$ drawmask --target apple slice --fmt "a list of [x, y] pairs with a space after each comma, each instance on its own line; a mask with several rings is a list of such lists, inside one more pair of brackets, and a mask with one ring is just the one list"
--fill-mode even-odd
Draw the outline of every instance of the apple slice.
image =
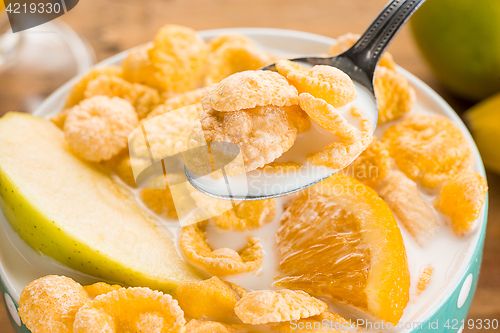
[[107, 175], [92, 166], [81, 161], [72, 154], [64, 139], [63, 132], [47, 120], [20, 113], [9, 113], [0, 120], [0, 206], [13, 228], [30, 246], [72, 268], [105, 280], [132, 286], [146, 286], [167, 292], [172, 292], [180, 281], [201, 279], [178, 254], [171, 231], [141, 209], [125, 190], [118, 185]]

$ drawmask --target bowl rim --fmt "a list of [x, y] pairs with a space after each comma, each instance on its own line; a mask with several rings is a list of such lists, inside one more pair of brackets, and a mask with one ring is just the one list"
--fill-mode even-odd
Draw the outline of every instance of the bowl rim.
[[[442, 293], [442, 297], [420, 315], [421, 322], [426, 322], [443, 306], [453, 294], [467, 273], [469, 265], [472, 261], [475, 251], [483, 238], [486, 231], [487, 219], [488, 193], [480, 215], [480, 230], [476, 230], [470, 241], [473, 242], [463, 258], [455, 276], [449, 280], [448, 285]], [[485, 168], [471, 134], [461, 119], [444, 99], [425, 83], [403, 68], [397, 66], [398, 71], [407, 78], [411, 85], [419, 89], [443, 111], [445, 115], [449, 118], [458, 126], [469, 142], [473, 151], [475, 165], [478, 172], [486, 179]], [[287, 37], [313, 41], [322, 43], [333, 44], [336, 39], [316, 34], [286, 29], [247, 27], [249, 28], [234, 28], [216, 29], [197, 31], [198, 36], [207, 39], [222, 34], [237, 33], [249, 36]], [[60, 105], [62, 110], [65, 98], [74, 84], [80, 80], [86, 73], [74, 77], [52, 93], [44, 101], [35, 111], [32, 115], [43, 117], [47, 117], [60, 111], [57, 107], [52, 111], [53, 105]], [[132, 51], [153, 44], [149, 42], [118, 53], [96, 64], [92, 68], [103, 67], [119, 63]], [[0, 261], [0, 277], [9, 294], [13, 288]]]

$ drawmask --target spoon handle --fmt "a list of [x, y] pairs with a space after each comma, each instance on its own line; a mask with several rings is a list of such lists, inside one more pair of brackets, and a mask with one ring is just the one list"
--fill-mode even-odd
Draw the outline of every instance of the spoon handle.
[[376, 66], [387, 47], [400, 29], [416, 10], [425, 0], [393, 0], [388, 3], [377, 17], [354, 45], [342, 55], [350, 59], [362, 70], [373, 78]]

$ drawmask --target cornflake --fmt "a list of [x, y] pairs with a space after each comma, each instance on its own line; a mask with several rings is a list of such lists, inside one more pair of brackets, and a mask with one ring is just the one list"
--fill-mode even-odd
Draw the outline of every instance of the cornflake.
[[342, 332], [351, 330], [356, 332], [355, 326], [353, 325], [343, 317], [335, 313], [329, 311], [325, 311], [319, 315], [291, 322], [283, 322], [272, 326], [271, 328], [273, 332], [282, 333], [296, 333], [297, 329], [299, 329], [301, 333], [323, 333]]
[[187, 281], [181, 282], [176, 291], [175, 297], [180, 306], [188, 317], [196, 319], [205, 318], [209, 318], [217, 320], [228, 320], [232, 317], [235, 317], [234, 309], [235, 305], [239, 298], [225, 283], [215, 276], [207, 280], [201, 281]]
[[398, 167], [402, 171], [411, 179], [415, 181], [420, 181], [423, 186], [430, 188], [435, 188], [450, 178], [460, 173], [471, 169], [473, 161], [472, 152], [469, 144], [461, 131], [450, 120], [441, 116], [415, 115], [406, 118], [387, 129], [381, 139], [387, 146]]
[[[361, 35], [352, 33], [348, 33], [338, 37], [336, 43], [331, 46], [328, 52], [330, 56], [338, 55], [346, 51], [350, 48], [357, 42]], [[385, 52], [380, 60], [378, 65], [391, 69], [396, 70], [396, 64], [393, 59], [392, 55], [388, 52]]]
[[447, 181], [442, 188], [439, 196], [435, 203], [436, 208], [440, 209], [443, 213], [450, 217], [451, 221], [451, 226], [454, 232], [458, 236], [462, 236], [471, 230], [479, 216], [482, 206], [483, 206], [488, 188], [486, 180], [477, 172], [462, 172]]
[[233, 333], [246, 332], [244, 325], [240, 324], [227, 324], [214, 321], [203, 321], [192, 319], [187, 323], [185, 333]]
[[429, 282], [434, 271], [434, 269], [431, 265], [427, 265], [429, 266], [425, 267], [420, 275], [418, 282], [417, 289], [417, 296], [420, 296], [421, 294], [426, 288]]
[[68, 114], [64, 126], [64, 131], [66, 140], [70, 146], [79, 156], [88, 161], [97, 162], [104, 160], [108, 160], [119, 153], [123, 149], [127, 146], [128, 136], [138, 125], [138, 118], [134, 109], [130, 103], [117, 97], [110, 98], [106, 96], [96, 96], [91, 98], [84, 100], [78, 105], [72, 108]]
[[86, 291], [80, 284], [69, 278], [62, 276], [49, 275], [38, 279], [32, 282], [23, 289], [20, 298], [18, 311], [22, 321], [32, 333], [56, 332], [65, 333], [73, 333], [73, 323], [78, 309], [90, 301]]
[[377, 188], [381, 181], [388, 176], [392, 167], [392, 162], [389, 153], [385, 144], [374, 137], [372, 142], [365, 151], [364, 151], [345, 169], [341, 171], [355, 178], [365, 184], [373, 188]]
[[271, 58], [266, 54], [256, 48], [253, 44], [230, 42], [220, 46], [209, 54], [207, 62], [207, 70], [204, 79], [204, 85], [208, 86], [219, 82], [225, 78], [233, 74], [244, 71], [252, 70], [256, 70], [264, 66], [271, 61]]
[[159, 105], [148, 115], [146, 119], [148, 120], [164, 114], [173, 110], [174, 110], [191, 105], [201, 103], [202, 96], [207, 92], [207, 88], [200, 88], [194, 90], [179, 94], [175, 96], [168, 98], [164, 103]]
[[178, 218], [178, 216], [172, 194], [168, 186], [164, 174], [156, 177], [148, 183], [147, 188], [143, 189], [140, 193], [140, 197], [144, 204], [155, 213], [161, 216], [168, 218]]
[[258, 169], [265, 172], [282, 173], [294, 172], [299, 170], [301, 169], [303, 165], [299, 163], [293, 162], [272, 162], [268, 164], [267, 164], [260, 168]]
[[416, 183], [408, 178], [405, 174], [399, 171], [395, 171], [382, 181], [378, 192], [381, 197], [387, 204], [397, 218], [408, 230], [420, 246], [425, 246], [430, 240], [439, 230], [439, 225], [432, 211], [423, 200], [419, 193]]
[[[310, 155], [306, 158], [309, 162], [315, 165], [323, 165], [335, 169], [343, 169], [348, 165], [362, 152], [370, 145], [373, 139], [371, 122], [368, 119], [363, 117], [361, 120], [361, 132], [358, 140], [351, 142], [333, 142], [327, 145], [321, 152]], [[355, 116], [361, 117], [361, 113], [357, 108], [352, 108], [351, 113]]]
[[202, 100], [203, 109], [206, 111], [212, 109], [225, 112], [236, 111], [255, 108], [259, 106], [289, 106], [298, 104], [298, 94], [296, 89], [282, 76], [275, 72], [269, 71], [244, 71], [232, 75], [226, 78], [216, 85], [211, 86], [209, 90]]
[[121, 65], [123, 73], [122, 72], [122, 77], [126, 80], [133, 83], [138, 83], [153, 87], [158, 89], [160, 86], [155, 76], [155, 70], [149, 58], [148, 53], [151, 47], [147, 46], [145, 47], [141, 47], [130, 52]]
[[275, 323], [306, 318], [320, 314], [328, 308], [326, 303], [309, 295], [305, 292], [299, 290], [295, 291], [285, 289], [278, 291], [256, 291], [247, 293], [236, 303], [235, 312], [238, 317], [245, 323], [254, 325], [270, 323]]
[[297, 63], [286, 60], [279, 60], [276, 64], [276, 68], [278, 72], [287, 78], [297, 89], [299, 93], [308, 93], [317, 98], [322, 99], [334, 107], [339, 107], [347, 104], [355, 99], [357, 94], [354, 84], [348, 75], [339, 69], [331, 66], [317, 65], [309, 69]]
[[240, 231], [256, 229], [272, 221], [275, 215], [275, 208], [276, 204], [274, 199], [264, 199], [266, 200], [248, 201], [243, 201], [231, 209], [213, 218], [215, 225], [223, 229], [237, 230]]
[[379, 66], [376, 71], [375, 76], [375, 83], [374, 88], [379, 108], [378, 125], [383, 124], [400, 118], [405, 114], [411, 111], [416, 99], [415, 91], [414, 90], [403, 75], [394, 70]]
[[290, 124], [296, 128], [297, 130], [297, 134], [300, 134], [310, 129], [311, 123], [309, 117], [306, 112], [303, 111], [300, 106], [296, 105], [297, 106], [291, 106], [286, 108]]
[[186, 323], [183, 312], [178, 305], [177, 301], [173, 300], [171, 296], [148, 288], [122, 288], [99, 296], [79, 309], [75, 317], [74, 328], [74, 333], [95, 332], [110, 332], [114, 333], [123, 332], [184, 332], [184, 328]]
[[102, 75], [106, 75], [110, 76], [119, 77], [122, 75], [122, 71], [119, 67], [113, 66], [97, 68], [91, 70], [76, 83], [72, 88], [66, 100], [65, 104], [65, 108], [70, 108], [80, 103], [85, 97], [85, 92], [87, 88], [88, 83], [93, 80]]
[[209, 246], [206, 240], [206, 236], [204, 230], [197, 223], [183, 228], [180, 240], [180, 246], [187, 259], [203, 267], [209, 273], [213, 275], [222, 276], [226, 275], [253, 271], [262, 265], [263, 257], [263, 251], [257, 238], [249, 238], [248, 243], [243, 249], [238, 252], [228, 248], [222, 248], [214, 250]]
[[317, 98], [308, 93], [301, 93], [299, 96], [299, 102], [300, 106], [318, 125], [344, 140], [356, 140], [359, 136], [357, 129], [346, 120], [343, 116], [339, 114], [333, 106], [329, 104], [323, 99]]
[[158, 84], [160, 90], [176, 93], [188, 91], [195, 88], [203, 75], [208, 54], [208, 47], [204, 41], [196, 35], [195, 31], [186, 27], [175, 25], [166, 25], [157, 32], [154, 39], [153, 46], [148, 52], [148, 56], [154, 69], [154, 76]]
[[121, 286], [117, 285], [110, 285], [106, 283], [102, 282], [98, 282], [91, 285], [84, 286], [84, 288], [90, 298], [93, 299], [98, 296], [121, 288]]
[[228, 174], [232, 176], [240, 172], [253, 170], [263, 166], [273, 161], [293, 146], [297, 135], [297, 128], [290, 123], [287, 111], [287, 107], [271, 106], [264, 106], [241, 111], [227, 112], [219, 112], [213, 109], [205, 110], [200, 116], [200, 120], [206, 142], [229, 142], [239, 146], [244, 162], [244, 171], [237, 167], [234, 173], [229, 170]]
[[85, 91], [85, 98], [90, 98], [94, 96], [101, 95], [112, 97], [119, 97], [130, 102], [137, 112], [139, 119], [146, 117], [160, 102], [160, 96], [156, 90], [147, 86], [135, 83], [130, 83], [119, 77], [106, 75], [101, 75], [88, 83], [87, 88]]
[[250, 46], [255, 47], [255, 44], [247, 37], [243, 35], [239, 34], [226, 34], [224, 35], [220, 35], [210, 40], [208, 44], [209, 46], [210, 52], [213, 52], [224, 46], [231, 45], [237, 45]]

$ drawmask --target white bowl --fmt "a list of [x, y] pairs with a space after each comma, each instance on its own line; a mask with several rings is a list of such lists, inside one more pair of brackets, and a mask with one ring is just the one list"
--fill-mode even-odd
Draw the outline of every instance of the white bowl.
[[[449, 323], [450, 330], [443, 326], [446, 318], [461, 320], [466, 317], [477, 279], [486, 224], [487, 200], [480, 216], [477, 230], [471, 235], [464, 239], [442, 236], [421, 251], [428, 253], [424, 257], [440, 256], [452, 246], [456, 249], [456, 254], [445, 256], [437, 261], [439, 267], [435, 267], [435, 273], [427, 289], [415, 303], [410, 302], [401, 320], [402, 324], [413, 323], [411, 328], [407, 325], [400, 330], [404, 332], [426, 330], [428, 324], [440, 318], [439, 331], [455, 331], [461, 324], [453, 329], [454, 322]], [[74, 278], [83, 283], [96, 281], [92, 278], [68, 268], [46, 256], [40, 255], [23, 242], [10, 226], [4, 216], [0, 214], [0, 277], [5, 292], [4, 296], [11, 312], [16, 326], [19, 322], [15, 307], [23, 287], [33, 280], [48, 274], [63, 274]], [[259, 28], [236, 28], [204, 31], [198, 32], [201, 37], [208, 39], [221, 34], [238, 33], [246, 35], [264, 50], [278, 56], [301, 56], [325, 54], [335, 39], [308, 33], [288, 30]], [[415, 109], [420, 110], [424, 109], [434, 114], [445, 116], [455, 123], [462, 131], [473, 149], [475, 162], [474, 169], [485, 177], [484, 168], [477, 149], [467, 129], [460, 119], [447, 103], [429, 87], [417, 78], [403, 69], [398, 68], [416, 90], [417, 98]], [[50, 117], [58, 113], [62, 108], [66, 97], [70, 89], [80, 79], [77, 77], [67, 83], [47, 98], [35, 113], [39, 117]], [[401, 229], [408, 250], [412, 279], [412, 289], [418, 279], [418, 267], [425, 263], [411, 250], [418, 247], [405, 230]], [[105, 66], [120, 63], [127, 55], [129, 51], [118, 54], [96, 65]], [[14, 326], [21, 332], [27, 332], [26, 327]], [[422, 323], [421, 327], [414, 323]]]

